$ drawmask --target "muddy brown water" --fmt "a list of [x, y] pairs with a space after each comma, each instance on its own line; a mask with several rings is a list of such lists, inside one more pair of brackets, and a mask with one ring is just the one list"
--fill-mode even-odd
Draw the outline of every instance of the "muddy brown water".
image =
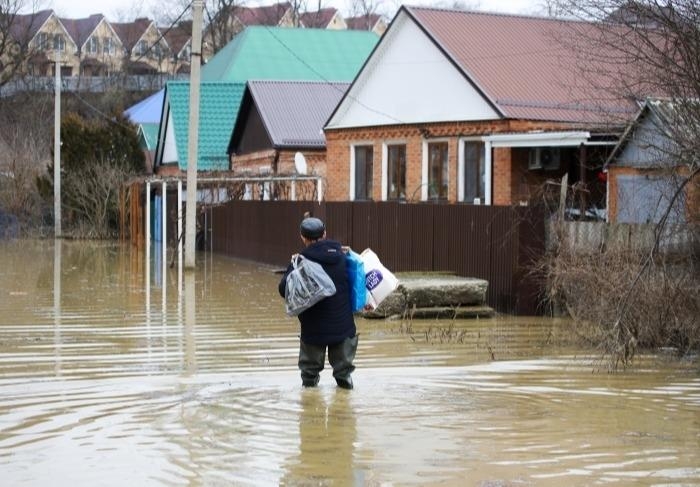
[[155, 249], [147, 273], [143, 253], [113, 243], [21, 241], [0, 243], [0, 486], [190, 486], [277, 485], [397, 486], [409, 485], [542, 486], [634, 485], [681, 486], [700, 485], [700, 371], [697, 361], [678, 362], [659, 356], [640, 357], [633, 370], [609, 375], [593, 353], [557, 345], [570, 325], [565, 320], [503, 317], [482, 320], [401, 322], [357, 320], [360, 338], [354, 391], [338, 390], [326, 369], [317, 389], [301, 389], [297, 368], [297, 321], [286, 317], [276, 288], [279, 277], [266, 267], [209, 254], [198, 255], [196, 273], [181, 272]]

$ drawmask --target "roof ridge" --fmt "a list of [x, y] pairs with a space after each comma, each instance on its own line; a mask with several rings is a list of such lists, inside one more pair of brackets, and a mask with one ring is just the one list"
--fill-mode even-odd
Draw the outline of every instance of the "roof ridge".
[[403, 5], [407, 10], [412, 11], [420, 10], [427, 11], [435, 11], [458, 14], [473, 15], [480, 15], [498, 17], [505, 17], [556, 22], [561, 22], [580, 23], [587, 24], [592, 23], [589, 21], [557, 17], [548, 17], [543, 15], [519, 13], [502, 12], [483, 10], [460, 10], [443, 7], [412, 5]]
[[248, 82], [259, 84], [259, 83], [274, 84], [320, 84], [324, 85], [333, 84], [350, 84], [346, 81], [336, 81], [314, 80], [286, 80], [282, 79], [278, 80], [272, 79], [249, 79]]

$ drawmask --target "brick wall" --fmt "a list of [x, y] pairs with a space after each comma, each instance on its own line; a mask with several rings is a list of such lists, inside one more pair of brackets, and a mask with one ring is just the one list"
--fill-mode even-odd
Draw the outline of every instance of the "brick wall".
[[[231, 163], [234, 175], [238, 176], [249, 175], [256, 176], [262, 174], [273, 174], [283, 176], [296, 174], [295, 161], [296, 150], [279, 150], [269, 149], [248, 154], [231, 156]], [[324, 150], [307, 150], [302, 152], [306, 160], [309, 175], [317, 175], [325, 177], [326, 173], [326, 155]]]
[[[383, 143], [397, 142], [406, 144], [406, 157], [407, 163], [406, 188], [408, 200], [419, 200], [421, 195], [423, 148], [423, 142], [435, 139], [447, 140], [449, 168], [448, 183], [448, 197], [450, 202], [457, 202], [458, 194], [457, 176], [458, 172], [458, 143], [460, 137], [488, 135], [499, 133], [522, 132], [534, 130], [563, 130], [577, 128], [566, 124], [511, 120], [497, 121], [437, 123], [430, 124], [389, 126], [331, 130], [326, 131], [327, 152], [327, 182], [326, 199], [330, 201], [344, 201], [349, 200], [351, 147], [356, 144], [371, 144], [374, 150], [373, 171], [373, 200], [381, 201], [381, 167]], [[493, 152], [493, 203], [497, 205], [509, 205], [518, 202], [532, 193], [531, 184], [541, 184], [540, 180], [530, 181], [525, 173], [528, 158], [521, 156], [526, 151], [521, 151], [519, 158], [514, 158], [515, 151], [508, 148], [496, 148]]]

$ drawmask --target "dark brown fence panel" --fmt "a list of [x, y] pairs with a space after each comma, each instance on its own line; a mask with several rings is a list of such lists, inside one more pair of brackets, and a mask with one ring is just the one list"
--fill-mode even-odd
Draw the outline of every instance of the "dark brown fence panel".
[[406, 246], [410, 247], [410, 261], [406, 267], [398, 267], [408, 271], [430, 271], [434, 270], [433, 263], [434, 245], [433, 230], [434, 232], [433, 217], [434, 205], [414, 205], [403, 205], [402, 209], [410, 213], [410, 226], [401, 236]]
[[489, 286], [488, 295], [488, 301], [495, 304], [496, 309], [514, 309], [517, 300], [514, 295], [513, 286], [513, 273], [517, 265], [517, 256], [515, 243], [518, 237], [513, 210], [507, 207], [496, 207], [487, 224], [489, 228], [490, 241], [489, 282], [495, 284]]
[[544, 287], [541, 277], [532, 272], [537, 260], [544, 255], [546, 247], [545, 236], [545, 226], [546, 216], [543, 208], [533, 208], [523, 207], [516, 210], [519, 225], [518, 234], [519, 238], [518, 247], [518, 266], [513, 272], [516, 289], [514, 293], [518, 296], [517, 310], [523, 310], [522, 314], [538, 314], [544, 311], [541, 307]]
[[324, 221], [327, 227], [327, 234], [328, 238], [342, 242], [347, 245], [352, 246], [353, 217], [353, 207], [346, 203], [326, 203], [325, 208], [325, 216]]
[[544, 216], [530, 207], [527, 211], [518, 208], [462, 205], [409, 204], [390, 202], [332, 202], [328, 203], [237, 201], [215, 208], [212, 212], [213, 242], [214, 251], [280, 266], [286, 265], [291, 254], [301, 249], [298, 226], [306, 211], [325, 220], [329, 238], [335, 239], [359, 252], [366, 248], [372, 248], [388, 268], [397, 272], [414, 271], [450, 271], [462, 276], [482, 278], [489, 281], [487, 300], [489, 305], [502, 312], [521, 314], [534, 314], [540, 287], [528, 272], [532, 259], [544, 252]]

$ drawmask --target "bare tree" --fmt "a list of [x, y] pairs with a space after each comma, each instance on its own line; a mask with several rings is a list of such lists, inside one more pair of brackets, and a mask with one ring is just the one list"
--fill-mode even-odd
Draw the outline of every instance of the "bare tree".
[[66, 188], [70, 188], [70, 198], [64, 198], [64, 207], [68, 214], [71, 214], [78, 227], [71, 230], [84, 237], [95, 238], [114, 238], [117, 226], [118, 212], [118, 199], [120, 189], [130, 175], [129, 171], [106, 160], [97, 160], [85, 165], [82, 171], [67, 172], [64, 176]]
[[373, 27], [372, 20], [375, 16], [379, 14], [379, 10], [382, 5], [382, 0], [350, 0], [349, 12], [351, 17], [363, 19], [362, 26], [363, 30], [369, 30]]
[[[43, 2], [35, 0], [0, 0], [0, 88], [15, 77], [24, 67], [27, 61], [36, 51], [36, 47], [32, 46], [31, 42], [42, 21], [35, 14], [41, 7]], [[22, 11], [31, 11], [27, 14], [21, 14]]]
[[42, 210], [46, 207], [36, 188], [36, 179], [45, 172], [50, 159], [51, 128], [53, 100], [49, 95], [20, 95], [6, 99], [0, 99], [0, 210], [15, 216], [19, 222], [22, 234], [32, 233], [40, 228]]
[[[659, 215], [650, 244], [636, 249], [636, 241], [622, 249], [606, 244], [588, 253], [576, 251], [560, 225], [558, 243], [545, 268], [551, 297], [563, 302], [582, 330], [588, 323], [593, 338], [613, 360], [613, 365], [628, 365], [638, 347], [671, 346], [681, 354], [700, 347], [700, 329], [697, 318], [700, 307], [700, 285], [693, 248], [698, 246], [697, 230], [700, 186], [700, 4], [696, 0], [561, 0], [550, 3], [551, 11], [566, 17], [587, 22], [571, 22], [571, 35], [555, 42], [570, 43], [576, 55], [578, 80], [606, 94], [604, 103], [613, 100], [644, 101], [648, 96], [661, 97], [669, 108], [654, 120], [654, 129], [645, 135], [643, 126], [630, 128], [652, 163], [646, 170], [661, 172], [669, 182], [658, 199]], [[661, 238], [668, 235], [678, 200], [690, 201], [682, 217], [689, 223], [683, 229], [691, 234], [691, 244], [678, 254], [660, 252]], [[614, 123], [630, 122], [630, 112], [622, 112], [609, 120]]]
[[239, 15], [245, 7], [245, 0], [206, 0], [204, 6], [204, 16], [205, 26], [204, 40], [207, 44], [207, 51], [215, 53], [225, 46], [233, 37], [241, 31], [244, 27], [239, 18]]

